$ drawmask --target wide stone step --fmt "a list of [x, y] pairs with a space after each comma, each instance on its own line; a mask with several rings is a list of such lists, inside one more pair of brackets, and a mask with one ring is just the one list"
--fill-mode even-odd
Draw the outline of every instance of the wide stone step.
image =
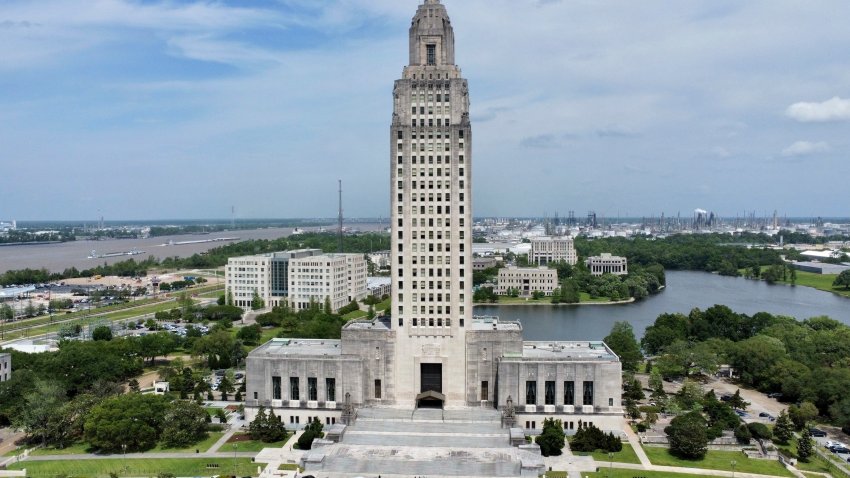
[[351, 431], [382, 432], [438, 433], [451, 434], [491, 434], [504, 433], [507, 437], [508, 429], [502, 429], [498, 423], [465, 423], [443, 422], [414, 422], [392, 421], [358, 419], [354, 424], [349, 427], [347, 433]]
[[402, 461], [379, 460], [365, 461], [351, 458], [336, 457], [327, 459], [319, 471], [308, 468], [306, 472], [315, 471], [357, 473], [365, 475], [388, 474], [395, 474], [435, 476], [476, 476], [499, 477], [511, 477], [520, 476], [521, 472], [520, 465], [514, 462], [504, 462], [500, 461], [487, 463], [467, 462], [452, 460], [430, 461]]
[[496, 448], [509, 446], [508, 433], [496, 434], [476, 435], [460, 434], [454, 435], [418, 433], [384, 433], [347, 431], [341, 443], [348, 445], [393, 446], [428, 447], [455, 447], [463, 449], [472, 448]]
[[386, 407], [387, 408], [365, 408], [357, 410], [357, 419], [396, 421], [421, 421], [460, 422], [473, 422], [500, 423], [501, 413], [497, 410], [489, 408], [479, 408], [473, 407], [458, 409], [419, 409], [411, 410]]

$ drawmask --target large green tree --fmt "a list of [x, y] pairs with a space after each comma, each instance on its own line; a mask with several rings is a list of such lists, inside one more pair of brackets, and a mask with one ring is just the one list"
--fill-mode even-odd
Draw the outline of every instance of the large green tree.
[[632, 325], [627, 322], [616, 322], [613, 326], [609, 334], [605, 337], [604, 341], [619, 357], [624, 371], [636, 372], [643, 357], [640, 351], [639, 345], [634, 333]]
[[153, 448], [159, 439], [164, 423], [165, 412], [168, 405], [167, 399], [161, 396], [138, 394], [133, 393], [109, 399], [93, 408], [85, 423], [85, 438], [94, 448], [106, 452], [122, 452], [126, 445], [126, 451], [143, 451]]
[[688, 459], [702, 459], [707, 452], [708, 439], [707, 432], [707, 423], [704, 417], [698, 412], [689, 412], [689, 413], [675, 417], [665, 429], [665, 432], [668, 436], [670, 447], [670, 452], [677, 457]]
[[183, 448], [207, 438], [207, 421], [208, 413], [204, 408], [194, 402], [182, 401], [177, 401], [170, 404], [163, 418], [162, 441], [165, 446], [172, 448]]
[[850, 270], [845, 270], [840, 273], [833, 283], [833, 286], [837, 287], [844, 286], [846, 290], [850, 290]]

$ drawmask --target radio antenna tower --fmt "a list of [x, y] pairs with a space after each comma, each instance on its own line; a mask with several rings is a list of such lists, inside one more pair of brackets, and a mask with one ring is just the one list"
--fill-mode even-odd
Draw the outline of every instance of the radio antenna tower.
[[339, 200], [338, 223], [338, 252], [343, 254], [343, 213], [342, 190], [342, 182], [343, 181], [339, 180]]
[[231, 206], [231, 229], [235, 229], [235, 206]]

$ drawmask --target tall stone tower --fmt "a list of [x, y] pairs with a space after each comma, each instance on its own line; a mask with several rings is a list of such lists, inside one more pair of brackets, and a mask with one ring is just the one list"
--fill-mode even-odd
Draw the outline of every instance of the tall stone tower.
[[399, 406], [429, 405], [460, 406], [467, 404], [465, 328], [472, 323], [472, 260], [471, 133], [469, 117], [468, 84], [455, 64], [454, 33], [445, 6], [438, 0], [425, 0], [413, 18], [409, 36], [409, 64], [395, 83], [390, 147], [392, 239], [393, 323], [396, 338], [394, 380], [385, 394]]

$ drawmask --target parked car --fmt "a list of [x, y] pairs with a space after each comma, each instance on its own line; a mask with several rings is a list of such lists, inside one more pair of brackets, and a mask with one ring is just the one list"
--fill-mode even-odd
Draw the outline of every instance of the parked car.
[[782, 393], [778, 392], [772, 392], [774, 393], [769, 393], [767, 396], [770, 398], [778, 399], [782, 397], [783, 395]]
[[813, 427], [808, 429], [812, 437], [826, 437], [826, 432], [822, 430]]
[[760, 412], [758, 416], [762, 418], [769, 418], [772, 416], [769, 413], [765, 412]]
[[841, 446], [837, 446], [830, 449], [833, 453], [840, 454], [850, 454], [850, 448], [845, 447]]

